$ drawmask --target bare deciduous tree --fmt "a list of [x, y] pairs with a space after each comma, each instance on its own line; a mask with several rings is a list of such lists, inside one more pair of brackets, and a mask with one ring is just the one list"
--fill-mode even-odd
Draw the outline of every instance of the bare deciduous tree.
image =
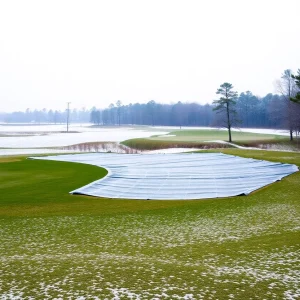
[[284, 118], [286, 126], [288, 129], [290, 133], [290, 139], [292, 142], [293, 138], [293, 133], [295, 130], [295, 122], [297, 122], [296, 118], [297, 120], [295, 105], [294, 103], [289, 100], [294, 97], [297, 93], [297, 87], [295, 81], [295, 80], [292, 75], [292, 71], [289, 69], [285, 70], [284, 69], [283, 75], [282, 73], [281, 79], [276, 82], [276, 86], [279, 93], [283, 96], [285, 100], [286, 108], [282, 113], [284, 114]]

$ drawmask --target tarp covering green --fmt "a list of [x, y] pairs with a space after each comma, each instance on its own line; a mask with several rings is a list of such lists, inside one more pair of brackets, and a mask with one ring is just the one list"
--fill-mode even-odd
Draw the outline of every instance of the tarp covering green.
[[41, 159], [89, 164], [103, 167], [107, 169], [109, 173], [106, 177], [72, 191], [73, 194], [82, 194], [101, 197], [112, 198], [139, 199], [174, 200], [185, 199], [198, 199], [224, 197], [240, 195], [246, 195], [255, 190], [281, 179], [286, 176], [298, 171], [298, 167], [294, 165], [245, 158], [217, 153], [171, 154], [119, 154], [89, 153], [85, 154], [63, 155], [43, 157], [38, 157], [34, 159]]

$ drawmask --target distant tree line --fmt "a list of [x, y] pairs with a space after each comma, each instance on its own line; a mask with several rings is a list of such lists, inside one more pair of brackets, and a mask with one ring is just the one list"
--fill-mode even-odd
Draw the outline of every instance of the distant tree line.
[[[0, 122], [15, 123], [49, 123], [56, 124], [65, 123], [67, 119], [67, 110], [63, 111], [57, 110], [48, 110], [44, 109], [40, 110], [30, 110], [28, 107], [24, 112], [20, 111], [9, 113], [0, 113]], [[76, 109], [70, 110], [70, 121], [78, 123], [89, 123], [90, 119], [91, 110], [83, 108], [79, 110]]]
[[[215, 104], [206, 104], [178, 102], [174, 104], [162, 104], [152, 100], [145, 104], [136, 103], [132, 104], [124, 105], [119, 101], [115, 104], [110, 104], [108, 108], [104, 109], [91, 108], [93, 109], [70, 110], [70, 121], [86, 123], [90, 122], [97, 125], [123, 125], [128, 124], [162, 126], [221, 126], [219, 117], [216, 111], [214, 111]], [[235, 110], [240, 121], [236, 126], [245, 127], [270, 128], [288, 128], [290, 119], [289, 119], [286, 111], [289, 104], [288, 99], [282, 95], [274, 94], [269, 94], [261, 98], [248, 91], [240, 94], [236, 100]], [[55, 110], [32, 110], [28, 109], [25, 111], [20, 111], [9, 113], [0, 113], [0, 122], [15, 123], [50, 123], [57, 124], [66, 122], [67, 112]], [[298, 110], [291, 110], [292, 114]]]
[[[161, 104], [152, 100], [145, 104], [137, 103], [117, 106], [116, 104], [110, 104], [108, 108], [102, 110], [93, 108], [91, 112], [90, 119], [91, 122], [98, 125], [116, 125], [129, 124], [142, 125], [165, 126], [220, 126], [220, 119], [217, 113], [214, 109], [215, 105], [211, 104], [186, 103], [180, 102], [173, 104]], [[237, 116], [240, 121], [237, 126], [244, 127], [269, 128], [287, 128], [287, 119], [285, 113], [287, 103], [286, 99], [282, 95], [274, 94], [269, 94], [261, 98], [252, 94], [249, 90], [240, 94], [236, 100], [235, 108], [237, 112]]]

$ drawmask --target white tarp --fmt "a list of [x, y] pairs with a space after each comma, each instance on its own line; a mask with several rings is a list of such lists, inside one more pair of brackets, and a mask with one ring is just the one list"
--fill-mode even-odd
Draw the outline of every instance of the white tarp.
[[159, 199], [163, 200], [194, 199], [225, 197], [247, 194], [262, 187], [272, 183], [299, 170], [295, 165], [244, 158], [217, 153], [173, 154], [155, 154], [150, 155], [128, 154], [110, 154], [90, 153], [85, 154], [64, 155], [43, 157], [38, 157], [34, 159], [40, 159], [84, 163], [103, 167], [108, 170], [108, 175], [104, 178], [73, 191], [70, 193], [83, 194], [100, 197], [113, 198], [136, 199]]

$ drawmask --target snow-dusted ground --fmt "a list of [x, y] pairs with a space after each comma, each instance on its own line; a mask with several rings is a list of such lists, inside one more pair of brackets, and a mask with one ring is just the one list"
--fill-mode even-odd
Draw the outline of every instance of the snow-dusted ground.
[[[274, 243], [274, 248], [258, 244], [254, 245], [251, 241], [268, 241], [272, 236], [283, 238], [299, 232], [300, 219], [295, 206], [291, 201], [279, 200], [282, 195], [274, 193], [274, 201], [249, 201], [249, 205], [226, 205], [223, 210], [212, 207], [212, 214], [207, 214], [207, 210], [199, 210], [187, 209], [161, 213], [138, 213], [104, 214], [100, 217], [96, 215], [31, 217], [1, 218], [0, 253], [0, 279], [1, 285], [0, 300], [32, 299], [136, 299], [166, 299], [198, 299], [300, 299], [300, 251], [297, 241], [293, 243]], [[211, 251], [212, 247], [225, 250], [221, 251]], [[249, 244], [253, 247], [243, 247]]]
[[187, 152], [196, 151], [200, 150], [202, 149], [194, 148], [170, 148], [166, 149], [161, 149], [148, 151], [144, 151], [141, 153], [146, 154], [171, 154]]

